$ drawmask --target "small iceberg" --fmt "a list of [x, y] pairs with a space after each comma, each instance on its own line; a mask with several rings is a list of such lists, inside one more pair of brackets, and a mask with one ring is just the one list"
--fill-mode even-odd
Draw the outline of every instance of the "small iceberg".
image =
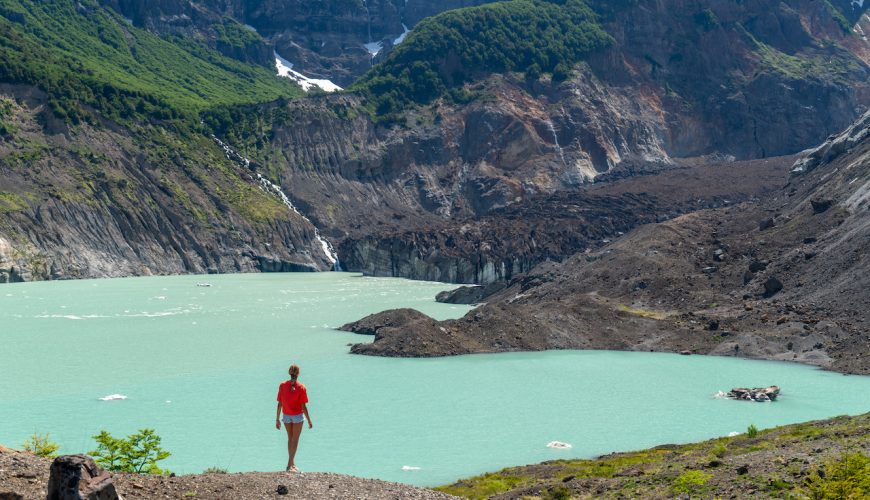
[[568, 449], [572, 448], [572, 445], [570, 444], [558, 441], [552, 441], [545, 445], [549, 448], [558, 449]]
[[106, 401], [125, 400], [129, 398], [125, 395], [117, 394], [113, 394], [98, 398], [98, 399], [102, 401]]
[[728, 433], [728, 437], [735, 437], [740, 435], [740, 433], [735, 431], [733, 431]]
[[209, 283], [197, 283], [196, 286], [201, 287], [210, 287], [213, 286]]
[[414, 471], [422, 469], [420, 467], [404, 465], [405, 466], [402, 466], [401, 470], [406, 471]]

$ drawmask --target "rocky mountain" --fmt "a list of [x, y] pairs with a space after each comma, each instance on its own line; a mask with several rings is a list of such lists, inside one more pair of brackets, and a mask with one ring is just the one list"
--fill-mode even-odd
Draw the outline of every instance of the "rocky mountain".
[[564, 348], [650, 350], [737, 356], [804, 362], [848, 373], [870, 373], [870, 355], [867, 351], [870, 302], [867, 292], [870, 260], [870, 112], [840, 134], [833, 136], [797, 161], [784, 188], [760, 201], [691, 213], [666, 222], [642, 226], [598, 250], [575, 255], [563, 263], [544, 264], [516, 279], [505, 289], [485, 299], [487, 303], [458, 320], [441, 322], [395, 310], [381, 313], [345, 328], [377, 336], [374, 344], [359, 344], [352, 349], [356, 353], [398, 356], [442, 355], [463, 353]]
[[[0, 119], [5, 262], [9, 279], [206, 271], [330, 269], [329, 241], [347, 268], [374, 274], [475, 283], [509, 279], [547, 260], [558, 261], [599, 246], [638, 225], [703, 208], [726, 206], [760, 195], [770, 187], [770, 174], [753, 160], [798, 152], [851, 122], [867, 105], [868, 45], [862, 34], [864, 17], [850, 29], [853, 13], [816, 0], [754, 2], [690, 0], [603, 2], [519, 0], [446, 12], [418, 23], [406, 40], [346, 93], [294, 99], [301, 91], [272, 69], [238, 61], [204, 48], [224, 37], [233, 47], [255, 47], [297, 18], [339, 37], [368, 35], [369, 21], [356, 25], [358, 4], [324, 3], [293, 7], [273, 2], [87, 2], [47, 4], [22, 0], [2, 0], [0, 14], [4, 114]], [[542, 10], [555, 22], [576, 27], [566, 38], [555, 36], [552, 27], [526, 22]], [[456, 62], [484, 57], [491, 62], [458, 73]], [[523, 40], [484, 44], [523, 26]], [[393, 4], [370, 2], [362, 7], [392, 13]], [[631, 183], [611, 181], [650, 174]], [[240, 154], [228, 154], [212, 136]], [[334, 9], [327, 20], [315, 9]]]
[[[867, 104], [867, 44], [858, 33], [844, 30], [840, 13], [817, 2], [762, 3], [685, 1], [654, 2], [629, 2], [608, 10], [599, 8], [602, 29], [614, 39], [608, 47], [588, 53], [563, 82], [546, 75], [533, 79], [517, 73], [470, 75], [458, 99], [446, 94], [425, 105], [396, 93], [406, 84], [396, 81], [394, 90], [382, 83], [411, 63], [407, 53], [438, 56], [442, 51], [426, 46], [449, 23], [465, 22], [475, 9], [437, 16], [422, 24], [405, 43], [356, 85], [361, 95], [313, 98], [289, 104], [285, 109], [243, 109], [223, 132], [296, 193], [318, 225], [326, 228], [348, 268], [373, 274], [480, 283], [512, 276], [548, 258], [561, 260], [644, 220], [718, 203], [708, 198], [690, 207], [635, 208], [618, 200], [609, 206], [627, 208], [622, 213], [588, 209], [595, 201], [584, 198], [588, 182], [670, 168], [700, 156], [716, 163], [797, 153], [849, 124]], [[365, 106], [380, 105], [380, 95], [394, 95], [403, 106], [398, 127], [372, 119]], [[718, 192], [720, 199], [740, 200], [739, 193]], [[551, 225], [551, 218], [573, 221]], [[585, 214], [583, 220], [563, 214]]]

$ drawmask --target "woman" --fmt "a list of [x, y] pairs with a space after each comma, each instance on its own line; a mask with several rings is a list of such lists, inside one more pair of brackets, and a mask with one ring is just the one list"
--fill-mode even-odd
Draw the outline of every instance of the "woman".
[[[299, 472], [294, 461], [303, 425], [303, 414], [308, 423], [309, 429], [313, 427], [307, 407], [308, 398], [305, 386], [297, 381], [300, 370], [296, 364], [290, 366], [289, 371], [290, 379], [280, 384], [277, 397], [276, 429], [280, 429], [282, 419], [288, 436], [288, 453], [289, 457], [286, 471], [291, 472]], [[281, 416], [283, 412], [283, 420]]]

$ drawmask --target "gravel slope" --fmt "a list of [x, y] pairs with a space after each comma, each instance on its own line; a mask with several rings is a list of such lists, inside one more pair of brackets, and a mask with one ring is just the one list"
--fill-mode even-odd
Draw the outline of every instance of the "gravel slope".
[[[439, 500], [456, 498], [446, 494], [402, 484], [329, 473], [300, 473], [252, 472], [228, 474], [199, 474], [171, 477], [125, 474], [115, 474], [112, 479], [120, 495], [126, 499], [162, 498], [231, 499], [242, 500], [272, 498], [307, 500], [322, 499], [402, 499]], [[0, 499], [5, 500], [45, 498], [51, 460], [40, 458], [28, 453], [0, 447]], [[287, 493], [281, 496], [277, 489], [282, 485], [287, 488]]]

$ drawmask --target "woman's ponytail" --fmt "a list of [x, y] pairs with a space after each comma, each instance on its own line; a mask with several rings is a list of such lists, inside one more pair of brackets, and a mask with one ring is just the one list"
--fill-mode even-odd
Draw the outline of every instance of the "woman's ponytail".
[[298, 377], [300, 370], [299, 366], [294, 364], [290, 366], [288, 372], [291, 378], [291, 391], [295, 391]]

